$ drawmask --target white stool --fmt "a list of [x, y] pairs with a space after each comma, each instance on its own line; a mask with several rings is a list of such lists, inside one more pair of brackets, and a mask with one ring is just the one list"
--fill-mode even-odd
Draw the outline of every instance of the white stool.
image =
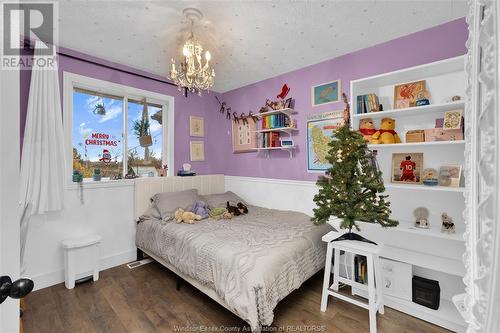
[[99, 277], [99, 246], [101, 239], [101, 237], [97, 235], [91, 235], [79, 238], [67, 239], [62, 242], [64, 252], [65, 272], [65, 284], [66, 288], [70, 289], [74, 288], [76, 280], [91, 276], [92, 274], [93, 281], [97, 281]]
[[[380, 314], [384, 314], [384, 306], [382, 292], [382, 286], [378, 253], [379, 254], [381, 246], [363, 242], [347, 240], [339, 241], [332, 241], [342, 234], [332, 231], [322, 237], [323, 242], [328, 242], [321, 305], [321, 311], [326, 311], [328, 299], [328, 295], [338, 298], [369, 310], [369, 315], [370, 333], [377, 333], [376, 316], [377, 310]], [[340, 256], [340, 251], [361, 255], [367, 257], [367, 275], [368, 281], [367, 285], [355, 281], [353, 275], [351, 280], [340, 276], [339, 277]], [[368, 291], [368, 304], [342, 294], [338, 293], [339, 286], [339, 282], [360, 290]], [[329, 286], [330, 280], [332, 261], [332, 253], [334, 252], [334, 274], [333, 284]]]

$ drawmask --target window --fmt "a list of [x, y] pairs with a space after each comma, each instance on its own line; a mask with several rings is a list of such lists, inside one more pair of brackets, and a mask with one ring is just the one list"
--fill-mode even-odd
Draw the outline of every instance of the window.
[[[173, 162], [173, 114], [168, 114], [169, 106], [174, 104], [172, 97], [98, 80], [83, 77], [75, 74], [65, 73], [64, 78], [65, 93], [64, 98], [65, 111], [64, 116], [65, 127], [71, 134], [71, 141], [72, 160], [68, 164], [68, 168], [81, 172], [84, 178], [92, 178], [97, 169], [103, 179], [120, 179], [132, 170], [136, 176], [156, 176], [158, 169]], [[167, 140], [168, 132], [171, 137]]]

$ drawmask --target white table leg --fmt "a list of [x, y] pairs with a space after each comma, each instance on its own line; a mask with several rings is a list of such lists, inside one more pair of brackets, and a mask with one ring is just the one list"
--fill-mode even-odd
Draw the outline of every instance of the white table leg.
[[338, 292], [339, 288], [339, 280], [340, 260], [340, 250], [339, 250], [335, 248], [333, 249], [334, 253], [334, 273], [333, 290]]
[[327, 307], [328, 297], [328, 292], [330, 280], [331, 271], [332, 249], [333, 247], [331, 242], [330, 241], [327, 245], [327, 250], [325, 263], [325, 267], [324, 278], [322, 295], [321, 304], [320, 308], [322, 312], [325, 312]]
[[369, 311], [369, 315], [370, 333], [377, 333], [376, 315], [377, 311], [376, 294], [375, 285], [374, 268], [374, 264], [373, 257], [371, 254], [367, 256], [368, 282], [368, 293]]
[[378, 256], [378, 255], [374, 257], [375, 271], [376, 286], [377, 302], [379, 303], [378, 310], [379, 314], [384, 314], [384, 308], [383, 291], [381, 271], [380, 260]]

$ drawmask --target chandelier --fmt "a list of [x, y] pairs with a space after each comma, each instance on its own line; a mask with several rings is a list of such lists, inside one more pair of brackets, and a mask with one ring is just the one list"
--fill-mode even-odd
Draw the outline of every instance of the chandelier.
[[168, 77], [178, 86], [179, 90], [186, 89], [201, 96], [201, 92], [204, 90], [209, 90], [214, 84], [215, 73], [214, 69], [210, 67], [209, 63], [211, 59], [211, 55], [209, 51], [205, 51], [204, 56], [205, 63], [203, 65], [203, 47], [194, 36], [193, 31], [194, 22], [199, 20], [202, 18], [202, 14], [199, 10], [192, 8], [187, 8], [182, 11], [187, 20], [191, 21], [191, 29], [190, 36], [185, 43], [182, 50], [182, 52], [184, 57], [177, 69], [175, 59], [172, 59], [171, 70]]

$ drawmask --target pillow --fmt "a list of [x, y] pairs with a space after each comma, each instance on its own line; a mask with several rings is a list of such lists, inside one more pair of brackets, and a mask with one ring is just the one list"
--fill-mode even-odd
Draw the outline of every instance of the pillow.
[[207, 205], [211, 208], [218, 207], [226, 207], [226, 203], [229, 201], [230, 203], [234, 205], [238, 202], [246, 203], [245, 202], [245, 201], [233, 192], [229, 191], [223, 193], [206, 195], [202, 196]]
[[142, 215], [139, 218], [138, 223], [139, 223], [145, 220], [161, 220], [161, 216], [158, 210], [154, 204], [152, 204], [150, 208]]
[[153, 196], [151, 200], [159, 212], [162, 220], [166, 221], [170, 220], [174, 218], [175, 211], [179, 208], [189, 211], [193, 205], [197, 201], [202, 200], [198, 193], [197, 189], [192, 189], [183, 191], [175, 192], [168, 192], [158, 193]]

